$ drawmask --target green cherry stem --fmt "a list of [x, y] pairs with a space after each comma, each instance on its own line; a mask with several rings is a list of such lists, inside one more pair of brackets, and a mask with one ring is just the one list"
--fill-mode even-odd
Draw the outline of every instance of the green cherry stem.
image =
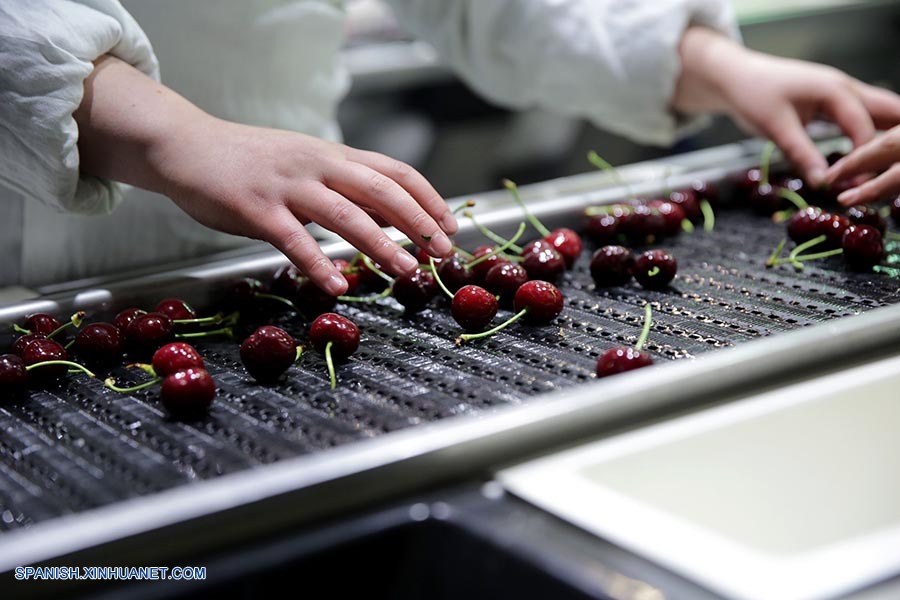
[[378, 268], [371, 259], [367, 255], [361, 254], [362, 258], [361, 259], [364, 264], [373, 272], [378, 276], [389, 283], [393, 284], [393, 279]]
[[783, 238], [776, 247], [765, 263], [765, 265], [768, 269], [772, 267], [779, 263], [779, 259], [782, 252], [786, 244], [787, 240], [786, 238]]
[[50, 360], [32, 364], [26, 367], [26, 372], [43, 366], [60, 365], [64, 365], [70, 367], [73, 371], [82, 372], [93, 378], [97, 376], [85, 367], [77, 363], [65, 360]]
[[182, 319], [172, 320], [173, 324], [180, 325], [218, 325], [223, 324], [232, 325], [236, 323], [239, 318], [239, 313], [235, 312], [228, 315], [227, 316], [220, 312], [212, 316], [192, 319]]
[[510, 192], [514, 200], [522, 209], [528, 221], [542, 237], [548, 237], [551, 232], [530, 210], [523, 201], [519, 193], [517, 185], [512, 181], [508, 179], [503, 179], [502, 183], [506, 189]]
[[682, 230], [689, 234], [695, 232], [695, 228], [692, 222], [688, 219], [683, 219], [681, 222], [681, 226]]
[[386, 298], [391, 295], [392, 289], [390, 286], [380, 293], [367, 296], [337, 296], [338, 301], [345, 302], [370, 303]]
[[452, 251], [459, 254], [468, 260], [474, 259], [474, 255], [473, 255], [459, 246], [452, 246]]
[[190, 339], [222, 334], [228, 337], [233, 337], [233, 331], [231, 326], [218, 329], [208, 331], [187, 333], [175, 334], [174, 338], [183, 339]]
[[14, 332], [20, 334], [27, 335], [32, 333], [30, 330], [26, 329], [15, 323], [13, 323], [12, 328]]
[[84, 311], [78, 311], [70, 317], [68, 322], [63, 324], [47, 336], [48, 339], [52, 339], [61, 332], [70, 327], [80, 328], [81, 325], [86, 314]]
[[592, 150], [587, 153], [587, 158], [590, 163], [600, 170], [609, 172], [620, 187], [624, 188], [631, 198], [637, 198], [636, 195], [628, 184], [615, 167], [614, 167], [596, 152]]
[[300, 345], [298, 345], [297, 347], [296, 345], [296, 350], [294, 362], [298, 362], [302, 356], [304, 352], [304, 347]]
[[118, 387], [114, 378], [109, 376], [104, 382], [104, 386], [119, 393], [128, 393], [148, 388], [162, 381], [162, 378], [158, 377], [138, 385], [126, 388]]
[[782, 187], [778, 191], [778, 195], [795, 205], [798, 210], [805, 210], [809, 205], [802, 196], [793, 190]]
[[481, 256], [471, 261], [464, 265], [464, 269], [468, 271], [473, 267], [497, 255], [501, 255], [514, 244], [524, 234], [525, 228], [525, 223], [520, 223], [519, 227], [515, 235], [504, 244], [496, 248], [491, 252]]
[[126, 366], [129, 368], [138, 368], [142, 370], [149, 375], [153, 377], [157, 377], [158, 376], [151, 364], [141, 363], [134, 363]]
[[429, 265], [431, 269], [435, 279], [439, 286], [448, 296], [452, 300], [454, 297], [454, 295], [445, 285], [438, 273], [433, 257], [429, 257]]
[[477, 333], [467, 334], [463, 334], [456, 338], [456, 343], [458, 346], [467, 341], [487, 337], [503, 329], [516, 321], [525, 315], [528, 309], [526, 307], [511, 317], [506, 321], [486, 331]]
[[816, 260], [833, 256], [839, 255], [843, 253], [843, 249], [837, 248], [839, 249], [834, 249], [820, 252], [803, 255], [799, 255], [794, 257], [794, 261], [807, 261]]
[[900, 234], [893, 232], [886, 232], [884, 237], [889, 240], [896, 241], [900, 241]]
[[828, 238], [823, 234], [800, 244], [795, 247], [791, 252], [789, 256], [791, 259], [795, 258], [803, 252], [825, 241]]
[[475, 207], [476, 203], [475, 201], [470, 199], [454, 208], [451, 212], [454, 214], [457, 214], [462, 211]]
[[634, 347], [636, 351], [640, 351], [648, 339], [652, 322], [652, 311], [649, 303], [644, 305], [644, 312], [645, 316], [643, 329]]
[[709, 232], [713, 231], [715, 224], [715, 214], [710, 203], [706, 199], [702, 199], [699, 203], [704, 219], [703, 226], [704, 231]]
[[660, 268], [657, 266], [655, 266], [648, 270], [647, 274], [650, 278], [651, 277], [657, 276], [660, 272]]
[[[463, 215], [471, 220], [474, 226], [486, 237], [497, 244], [501, 245], [505, 244], [509, 241], [483, 226], [474, 216], [470, 211], [465, 211]], [[516, 253], [521, 253], [522, 248], [516, 245], [510, 245], [509, 249]]]
[[330, 341], [326, 343], [325, 353], [325, 357], [330, 379], [331, 389], [336, 389], [337, 383], [334, 364], [332, 355], [331, 351], [334, 341]]
[[760, 185], [769, 185], [769, 178], [771, 157], [775, 149], [775, 145], [772, 141], [768, 141], [764, 146], [762, 151], [760, 160], [761, 164], [760, 170], [761, 176]]
[[281, 296], [276, 295], [267, 293], [258, 292], [254, 293], [254, 297], [262, 299], [266, 299], [279, 302], [284, 304], [289, 307], [293, 310], [298, 311], [298, 307], [290, 300]]

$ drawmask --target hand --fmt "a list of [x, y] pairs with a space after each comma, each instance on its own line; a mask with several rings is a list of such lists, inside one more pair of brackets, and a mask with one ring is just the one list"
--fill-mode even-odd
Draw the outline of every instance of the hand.
[[712, 31], [694, 26], [686, 32], [681, 48], [684, 73], [676, 91], [674, 106], [689, 110], [718, 110], [726, 113], [752, 132], [774, 141], [811, 184], [824, 184], [827, 163], [805, 131], [804, 126], [814, 118], [823, 117], [836, 122], [857, 147], [872, 139], [876, 128], [888, 128], [900, 123], [900, 95], [865, 84], [833, 68], [812, 63], [775, 57], [751, 51]]
[[841, 193], [838, 197], [838, 201], [845, 206], [849, 206], [871, 202], [900, 194], [900, 127], [894, 127], [883, 135], [858, 148], [834, 164], [826, 173], [826, 182], [831, 183], [853, 179], [870, 173], [881, 172], [881, 174]]
[[75, 116], [79, 129], [79, 153], [83, 172], [132, 184], [165, 194], [196, 220], [216, 230], [266, 240], [286, 255], [308, 278], [335, 296], [347, 291], [346, 281], [303, 225], [313, 221], [338, 234], [395, 275], [406, 274], [417, 267], [419, 262], [386, 235], [377, 224], [383, 220], [392, 224], [435, 257], [444, 257], [452, 251], [448, 235], [456, 232], [458, 224], [442, 198], [420, 174], [407, 165], [377, 153], [363, 151], [293, 132], [254, 127], [227, 122], [205, 113], [171, 90], [149, 79], [127, 63], [105, 56], [85, 83], [85, 96]]

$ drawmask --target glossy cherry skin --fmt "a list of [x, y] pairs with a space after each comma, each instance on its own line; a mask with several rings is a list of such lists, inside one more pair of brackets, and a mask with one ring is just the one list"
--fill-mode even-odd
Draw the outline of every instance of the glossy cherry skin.
[[287, 298], [293, 300], [297, 293], [301, 285], [305, 279], [297, 268], [293, 264], [281, 266], [275, 273], [270, 286], [273, 293]]
[[474, 270], [466, 268], [466, 259], [456, 254], [441, 261], [437, 268], [438, 274], [441, 280], [451, 293], [454, 293], [466, 285], [470, 285], [477, 281], [477, 277]]
[[310, 340], [317, 351], [324, 354], [328, 343], [333, 342], [331, 350], [332, 358], [336, 361], [344, 360], [357, 350], [360, 342], [360, 332], [356, 324], [346, 317], [333, 313], [326, 313], [315, 319], [310, 328]]
[[702, 180], [699, 179], [692, 181], [690, 188], [694, 193], [696, 198], [699, 200], [704, 199], [714, 206], [718, 204], [720, 199], [719, 191], [715, 184]]
[[633, 255], [629, 249], [618, 245], [610, 245], [599, 248], [592, 257], [590, 265], [591, 276], [598, 287], [607, 287], [624, 285], [633, 278], [631, 270], [634, 260]]
[[650, 207], [658, 211], [663, 218], [664, 224], [660, 234], [669, 237], [677, 236], [682, 230], [682, 222], [686, 219], [686, 215], [683, 209], [678, 205], [669, 201], [659, 200], [654, 200], [649, 203]]
[[[383, 289], [385, 281], [376, 273], [360, 258], [353, 263], [358, 272], [359, 279], [358, 288], [369, 288], [381, 286]], [[428, 264], [427, 255], [423, 264]], [[373, 263], [377, 268], [379, 265], [373, 261]], [[437, 258], [434, 262], [439, 262]]]
[[171, 318], [158, 313], [149, 313], [137, 317], [130, 323], [124, 332], [127, 346], [130, 352], [134, 353], [137, 358], [143, 358], [151, 356], [159, 348], [173, 339], [173, 324]]
[[895, 224], [900, 225], [900, 195], [892, 200], [890, 206], [890, 210], [891, 216]]
[[95, 367], [104, 367], [113, 365], [122, 359], [124, 352], [124, 337], [119, 329], [115, 325], [108, 323], [93, 323], [83, 327], [76, 335], [73, 347], [78, 356], [86, 363]]
[[337, 303], [337, 298], [324, 291], [309, 279], [305, 279], [300, 285], [295, 295], [292, 299], [294, 303], [305, 317], [311, 318], [333, 310]]
[[793, 214], [788, 222], [787, 227], [787, 232], [790, 239], [798, 244], [805, 242], [814, 238], [823, 233], [823, 228], [821, 218], [824, 212], [818, 207], [810, 206]]
[[336, 259], [332, 261], [334, 265], [341, 273], [347, 282], [348, 286], [347, 290], [344, 294], [351, 295], [355, 293], [359, 287], [360, 283], [360, 273], [358, 268], [351, 265], [348, 261], [341, 259]]
[[747, 197], [747, 202], [754, 212], [761, 215], [770, 215], [783, 207], [784, 201], [778, 194], [778, 188], [770, 184], [761, 183], [754, 189], [750, 191]]
[[244, 340], [240, 347], [240, 355], [243, 363], [248, 372], [253, 378], [262, 383], [271, 383], [278, 379], [296, 361], [297, 345], [293, 337], [282, 329], [274, 326], [262, 326]]
[[29, 334], [26, 334], [16, 339], [12, 347], [12, 353], [19, 356], [23, 356], [25, 348], [31, 343], [36, 340], [40, 340], [47, 339], [45, 335], [40, 333], [33, 333]]
[[644, 352], [636, 350], [631, 347], [615, 347], [603, 353], [598, 359], [596, 369], [596, 373], [597, 377], [604, 377], [652, 365], [653, 361], [651, 356]]
[[530, 279], [549, 281], [555, 283], [562, 277], [566, 269], [565, 261], [558, 251], [545, 240], [541, 239], [532, 242], [524, 247], [521, 255], [523, 259], [522, 264]]
[[524, 268], [520, 265], [515, 263], [506, 263], [497, 265], [490, 269], [485, 277], [484, 286], [489, 292], [500, 297], [500, 303], [506, 305], [510, 305], [517, 290], [525, 283], [529, 280], [528, 275]]
[[620, 232], [625, 234], [628, 239], [636, 244], [643, 244], [663, 236], [666, 229], [666, 219], [659, 211], [646, 205], [636, 205], [631, 213], [622, 217], [619, 226]]
[[474, 285], [466, 285], [455, 293], [451, 304], [451, 313], [453, 317], [466, 332], [478, 332], [484, 330], [496, 315], [499, 308], [498, 300], [495, 296], [484, 288]]
[[165, 315], [172, 320], [187, 320], [197, 318], [197, 313], [191, 306], [181, 299], [175, 298], [168, 298], [159, 302], [155, 308], [154, 312]]
[[113, 320], [113, 325], [117, 327], [120, 331], [124, 333], [132, 322], [138, 317], [148, 314], [148, 311], [138, 308], [128, 308], [119, 312]]
[[[35, 340], [26, 346], [21, 357], [26, 367], [41, 362], [59, 360], [69, 360], [68, 354], [62, 345], [53, 340], [44, 338]], [[48, 365], [34, 369], [29, 372], [29, 380], [39, 383], [50, 383], [64, 379], [67, 375], [68, 365]]]
[[27, 386], [28, 378], [28, 374], [26, 370], [26, 366], [22, 358], [14, 354], [0, 355], [0, 398], [6, 399], [14, 397], [21, 394]]
[[393, 284], [392, 295], [405, 309], [409, 313], [415, 313], [424, 309], [440, 290], [432, 273], [418, 268], [411, 273], [396, 278]]
[[160, 396], [162, 405], [175, 419], [197, 419], [206, 415], [215, 396], [216, 390], [215, 384], [209, 373], [201, 368], [188, 368], [166, 376], [162, 383]]
[[881, 215], [878, 210], [868, 206], [854, 206], [849, 208], [845, 211], [845, 215], [853, 224], [870, 226], [876, 229], [884, 236], [887, 225], [886, 221]]
[[205, 369], [204, 361], [195, 348], [189, 344], [182, 342], [172, 342], [161, 347], [154, 353], [151, 362], [154, 372], [160, 377], [165, 377], [172, 374], [186, 369], [193, 368]]
[[36, 313], [28, 316], [23, 327], [32, 333], [39, 333], [47, 336], [63, 325], [60, 321], [51, 315], [44, 313]]
[[698, 220], [702, 215], [697, 192], [693, 190], [675, 191], [670, 193], [668, 201], [680, 207], [684, 213], [686, 217], [692, 221]]
[[609, 214], [598, 214], [587, 218], [585, 229], [585, 235], [592, 241], [597, 244], [606, 244], [614, 242], [619, 231], [619, 218]]
[[665, 289], [674, 278], [677, 272], [677, 262], [674, 256], [666, 250], [655, 249], [646, 251], [636, 257], [632, 266], [632, 273], [636, 280], [644, 287], [648, 289]]
[[546, 281], [533, 280], [525, 283], [516, 291], [514, 298], [514, 311], [517, 313], [523, 310], [527, 310], [521, 320], [533, 324], [548, 324], [562, 312], [564, 304], [564, 299], [562, 294], [556, 286]]
[[228, 292], [229, 299], [236, 305], [241, 307], [245, 307], [253, 304], [258, 294], [267, 292], [267, 288], [261, 280], [253, 278], [243, 278], [232, 284]]
[[759, 167], [755, 167], [747, 170], [740, 178], [737, 183], [739, 192], [745, 200], [758, 188], [762, 181], [762, 172]]
[[855, 269], [866, 270], [881, 262], [884, 256], [884, 246], [881, 234], [876, 228], [865, 225], [850, 225], [845, 232], [842, 241], [843, 255], [849, 266]]
[[[503, 263], [510, 262], [505, 258], [497, 253], [489, 258], [471, 266], [470, 269], [475, 275], [474, 282], [483, 282], [488, 271], [494, 266]], [[473, 253], [473, 261], [491, 253], [496, 250], [496, 246], [484, 245], [475, 249]]]
[[571, 269], [577, 259], [581, 254], [583, 248], [583, 244], [581, 238], [574, 230], [567, 228], [559, 228], [550, 232], [550, 234], [544, 238], [562, 257], [565, 263], [567, 269]]
[[847, 229], [851, 224], [847, 218], [840, 214], [828, 213], [823, 213], [819, 220], [819, 224], [821, 228], [821, 233], [827, 237], [824, 246], [830, 248], [841, 248], [844, 234]]

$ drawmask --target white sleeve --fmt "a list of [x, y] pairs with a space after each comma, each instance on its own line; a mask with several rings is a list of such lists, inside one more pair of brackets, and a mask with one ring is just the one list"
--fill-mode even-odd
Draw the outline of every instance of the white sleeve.
[[670, 145], [683, 128], [696, 122], [683, 122], [669, 107], [680, 70], [678, 43], [689, 24], [705, 25], [738, 40], [739, 34], [731, 6], [727, 0], [389, 0], [399, 21], [417, 36], [433, 44], [442, 58], [472, 87], [491, 100], [516, 108], [540, 107], [564, 114], [588, 119], [603, 128], [641, 142]]
[[81, 176], [79, 171], [78, 132], [73, 113], [81, 103], [84, 81], [92, 72], [94, 60], [105, 54], [112, 54], [158, 80], [158, 65], [148, 40], [138, 25], [116, 0], [30, 0], [0, 3], [0, 185], [13, 189], [27, 198], [41, 201], [62, 210], [86, 214], [110, 212], [120, 198], [120, 184], [93, 177]]

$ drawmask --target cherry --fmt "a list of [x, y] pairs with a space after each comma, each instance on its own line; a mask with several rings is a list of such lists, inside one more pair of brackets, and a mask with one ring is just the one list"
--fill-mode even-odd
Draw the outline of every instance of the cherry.
[[660, 232], [661, 235], [673, 237], [679, 234], [682, 229], [682, 224], [686, 217], [684, 210], [678, 205], [670, 201], [660, 200], [654, 200], [649, 203], [650, 207], [658, 212], [663, 217], [663, 226]]
[[843, 234], [842, 245], [844, 256], [848, 264], [855, 269], [866, 270], [879, 263], [884, 256], [884, 246], [881, 233], [873, 227], [865, 225], [850, 225]]
[[646, 251], [636, 257], [632, 266], [632, 273], [636, 280], [644, 287], [650, 289], [664, 289], [673, 279], [677, 271], [677, 262], [674, 256], [666, 250], [655, 249]]
[[550, 282], [536, 280], [532, 280], [525, 283], [516, 291], [513, 302], [516, 313], [504, 322], [487, 331], [479, 333], [470, 333], [459, 336], [456, 341], [457, 345], [473, 339], [478, 339], [492, 335], [520, 319], [533, 324], [547, 324], [560, 314], [563, 308], [564, 300], [562, 295], [558, 288]]
[[790, 219], [787, 226], [788, 237], [796, 243], [800, 244], [823, 234], [824, 230], [822, 218], [823, 212], [819, 207], [810, 206], [795, 213]]
[[538, 232], [563, 258], [566, 268], [571, 268], [581, 253], [583, 247], [581, 238], [576, 232], [568, 228], [561, 228], [551, 231], [530, 211], [520, 197], [516, 184], [507, 179], [502, 182], [511, 193], [515, 201], [522, 209], [527, 219]]
[[409, 313], [415, 313], [425, 308], [428, 304], [438, 293], [438, 286], [431, 272], [418, 268], [411, 273], [398, 277], [394, 282], [392, 288], [392, 295], [405, 309]]
[[696, 198], [708, 201], [710, 204], [714, 205], [718, 204], [719, 198], [719, 189], [712, 183], [704, 180], [696, 179], [691, 183], [690, 189], [694, 192]]
[[345, 294], [348, 295], [355, 293], [360, 284], [360, 270], [356, 267], [352, 265], [348, 261], [341, 259], [335, 259], [333, 262], [334, 266], [339, 270], [347, 282], [348, 288]]
[[738, 188], [745, 199], [763, 182], [763, 173], [761, 168], [757, 167], [753, 167], [745, 172], [737, 184]]
[[357, 269], [358, 279], [360, 288], [369, 288], [374, 286], [380, 282], [384, 284], [386, 276], [379, 275], [380, 269], [378, 265], [360, 253], [354, 259], [351, 265]]
[[684, 213], [686, 217], [692, 221], [698, 220], [702, 215], [698, 198], [698, 194], [694, 189], [688, 190], [674, 191], [669, 194], [668, 201], [680, 207]]
[[900, 195], [892, 200], [890, 207], [890, 213], [893, 220], [896, 224], [900, 225]]
[[191, 368], [205, 369], [204, 361], [195, 348], [189, 344], [182, 342], [172, 342], [161, 347], [153, 354], [151, 362], [154, 373], [159, 377], [166, 377], [180, 371]]
[[634, 262], [634, 258], [630, 250], [622, 246], [616, 245], [602, 246], [594, 253], [590, 265], [591, 276], [598, 287], [607, 287], [625, 285], [632, 277], [632, 266]]
[[20, 356], [23, 356], [25, 349], [28, 345], [36, 340], [40, 340], [47, 339], [44, 334], [36, 333], [31, 333], [20, 337], [13, 343], [12, 350], [13, 354]]
[[245, 277], [232, 284], [228, 292], [229, 298], [234, 304], [243, 307], [250, 306], [259, 294], [264, 294], [267, 290], [265, 284], [260, 280], [255, 278]]
[[650, 242], [654, 239], [662, 236], [666, 228], [666, 218], [657, 210], [644, 204], [633, 207], [632, 211], [621, 218], [619, 226], [621, 233], [625, 234], [628, 239], [637, 244], [642, 244]]
[[845, 215], [853, 224], [870, 226], [878, 230], [880, 234], [884, 235], [887, 225], [886, 221], [881, 215], [878, 210], [868, 206], [854, 206], [849, 208], [845, 211]]
[[124, 331], [126, 342], [130, 350], [140, 357], [149, 356], [161, 346], [171, 341], [173, 337], [173, 324], [171, 319], [165, 315], [157, 313], [148, 313], [135, 317]]
[[649, 335], [651, 324], [651, 309], [648, 303], [644, 308], [645, 315], [643, 328], [640, 336], [634, 347], [627, 347], [621, 346], [612, 348], [601, 354], [597, 361], [596, 372], [596, 377], [604, 377], [652, 365], [653, 361], [651, 356], [641, 350]]
[[460, 289], [452, 296], [451, 313], [454, 319], [467, 331], [479, 331], [484, 329], [495, 317], [499, 307], [497, 297], [478, 285], [467, 285]]
[[[68, 361], [68, 354], [64, 347], [56, 341], [44, 338], [45, 339], [36, 339], [26, 346], [21, 357], [26, 367], [49, 361]], [[49, 383], [61, 380], [67, 375], [68, 367], [63, 363], [37, 367], [29, 372], [31, 379], [39, 383]]]
[[606, 244], [615, 240], [619, 230], [619, 219], [611, 214], [596, 214], [587, 217], [587, 222], [585, 226], [585, 233], [591, 240], [597, 244]]
[[306, 279], [301, 284], [293, 300], [295, 304], [304, 316], [311, 318], [330, 311], [337, 305], [337, 298], [318, 287], [312, 280]]
[[53, 316], [45, 313], [35, 313], [28, 316], [23, 326], [31, 333], [38, 333], [47, 336], [59, 329], [63, 324]]
[[262, 326], [243, 341], [240, 347], [240, 354], [242, 362], [250, 375], [261, 383], [271, 383], [278, 379], [299, 357], [302, 351], [301, 347], [297, 346], [293, 337], [282, 329], [274, 326]]
[[438, 273], [441, 279], [451, 292], [455, 292], [463, 287], [467, 285], [474, 284], [476, 280], [476, 273], [471, 269], [466, 268], [466, 259], [458, 254], [455, 254], [441, 261], [437, 268]]
[[197, 313], [191, 306], [181, 299], [175, 298], [167, 298], [158, 303], [153, 312], [167, 316], [173, 321], [180, 320], [191, 320], [197, 318]]
[[479, 247], [472, 253], [473, 261], [485, 256], [490, 256], [479, 263], [470, 264], [470, 269], [474, 272], [476, 281], [483, 282], [488, 271], [493, 267], [499, 264], [511, 262], [500, 254], [490, 255], [496, 251], [496, 247], [491, 245], [484, 245]]
[[553, 282], [557, 282], [566, 270], [565, 261], [558, 251], [544, 239], [540, 239], [527, 244], [523, 249], [521, 254], [523, 258], [522, 265], [528, 274], [529, 278]]
[[272, 292], [276, 294], [287, 298], [293, 300], [299, 290], [300, 286], [303, 282], [304, 278], [298, 269], [292, 264], [281, 266], [274, 274], [271, 285]]
[[776, 187], [768, 183], [760, 183], [758, 186], [750, 191], [747, 197], [747, 202], [755, 213], [762, 215], [769, 215], [781, 209], [783, 205], [783, 199], [778, 195], [778, 191]]
[[518, 264], [508, 262], [496, 265], [490, 269], [485, 277], [484, 286], [488, 291], [498, 296], [500, 303], [509, 304], [512, 300], [516, 292], [524, 283], [528, 281], [528, 275], [524, 268]]
[[92, 323], [80, 330], [74, 340], [74, 348], [77, 354], [88, 364], [95, 366], [110, 366], [120, 361], [124, 352], [124, 337], [117, 327], [109, 323]]
[[148, 314], [148, 312], [139, 308], [127, 308], [118, 313], [114, 319], [113, 323], [121, 332], [125, 332], [130, 324], [138, 317]]
[[193, 367], [170, 374], [163, 379], [161, 390], [161, 402], [164, 407], [175, 419], [194, 419], [202, 417], [206, 414], [213, 401], [216, 390], [215, 383], [207, 371], [201, 368]]
[[832, 248], [841, 248], [844, 233], [851, 224], [849, 220], [841, 214], [823, 213], [820, 218], [819, 224], [821, 228], [820, 233], [826, 236], [825, 246]]
[[14, 354], [0, 355], [0, 396], [5, 399], [10, 398], [22, 393], [27, 386], [28, 376], [25, 364], [21, 357]]
[[332, 313], [326, 313], [316, 318], [310, 327], [310, 338], [315, 349], [325, 355], [331, 382], [331, 389], [335, 388], [337, 383], [334, 366], [334, 362], [346, 359], [358, 349], [360, 338], [360, 332], [355, 323], [345, 317]]

